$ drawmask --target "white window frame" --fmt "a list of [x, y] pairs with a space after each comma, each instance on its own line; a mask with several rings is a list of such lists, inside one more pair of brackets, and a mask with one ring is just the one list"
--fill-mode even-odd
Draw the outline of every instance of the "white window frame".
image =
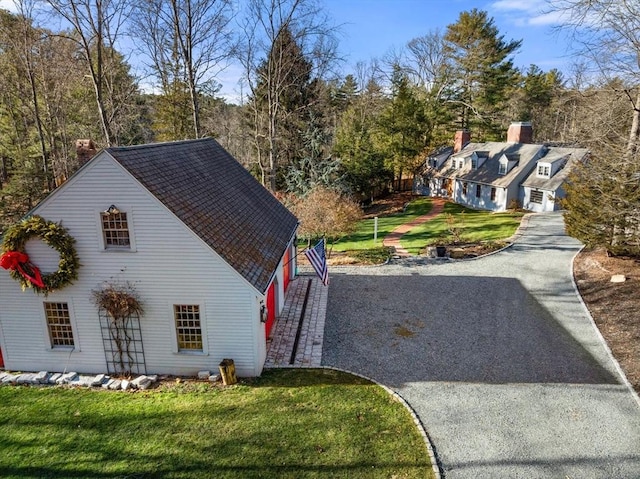
[[543, 164], [545, 163], [541, 164], [538, 164], [537, 171], [537, 176], [540, 177], [546, 178], [550, 178], [551, 165], [547, 164]]
[[471, 166], [473, 170], [479, 169], [478, 168], [479, 160], [477, 157], [473, 156], [471, 159]]
[[98, 245], [99, 251], [107, 253], [123, 253], [136, 252], [137, 248], [135, 239], [134, 218], [134, 213], [132, 208], [118, 204], [118, 208], [122, 213], [126, 213], [127, 217], [127, 224], [129, 235], [129, 247], [106, 246], [102, 220], [103, 211], [96, 210], [95, 214], [97, 227]]
[[[40, 306], [43, 328], [44, 342], [46, 351], [68, 353], [71, 351], [81, 352], [80, 341], [74, 308], [72, 302], [66, 298], [56, 298], [54, 299], [49, 297], [44, 301], [42, 301]], [[54, 345], [50, 333], [48, 320], [45, 307], [45, 303], [59, 303], [67, 305], [69, 316], [69, 320], [74, 342], [73, 346], [65, 345]]]
[[480, 184], [476, 184], [475, 198], [481, 198], [482, 196], [482, 185]]
[[503, 176], [507, 174], [508, 166], [509, 165], [505, 162], [500, 162], [499, 164], [498, 175], [499, 175]]
[[[169, 315], [169, 323], [172, 341], [172, 350], [173, 354], [190, 356], [192, 355], [209, 356], [209, 349], [207, 337], [206, 319], [206, 313], [204, 301], [193, 301], [177, 299], [168, 303]], [[178, 345], [178, 339], [177, 328], [174, 310], [176, 305], [199, 306], [200, 326], [202, 341], [202, 350], [191, 350], [187, 349], [181, 350]]]

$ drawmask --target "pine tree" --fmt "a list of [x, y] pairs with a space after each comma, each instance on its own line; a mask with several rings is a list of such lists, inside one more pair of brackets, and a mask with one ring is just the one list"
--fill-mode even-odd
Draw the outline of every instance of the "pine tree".
[[622, 148], [617, 158], [592, 157], [589, 162], [581, 165], [572, 172], [569, 183], [566, 188], [567, 196], [562, 203], [566, 210], [564, 217], [567, 233], [583, 242], [589, 247], [604, 247], [610, 254], [640, 257], [640, 154], [636, 153], [631, 162]]
[[510, 57], [521, 46], [521, 41], [505, 41], [487, 12], [474, 9], [469, 12], [461, 12], [457, 22], [448, 26], [444, 38], [445, 43], [444, 52], [450, 63], [453, 80], [450, 84], [448, 100], [457, 114], [458, 127], [472, 130], [478, 138], [498, 139], [505, 129], [505, 119], [501, 117], [511, 91], [517, 84], [517, 72]]
[[377, 132], [375, 139], [377, 146], [384, 152], [387, 166], [394, 174], [400, 186], [404, 173], [413, 171], [420, 160], [418, 156], [429, 143], [428, 133], [431, 129], [425, 114], [425, 105], [418, 98], [404, 73], [396, 68], [392, 80], [392, 101], [379, 117]]
[[303, 145], [302, 133], [305, 129], [304, 115], [314, 96], [314, 85], [311, 77], [312, 65], [304, 56], [292, 33], [288, 27], [284, 26], [279, 33], [271, 48], [268, 56], [256, 71], [257, 83], [249, 102], [252, 106], [257, 137], [261, 138], [257, 145], [259, 152], [259, 158], [263, 158], [260, 166], [265, 172], [265, 183], [272, 190], [277, 190], [282, 182], [283, 175], [280, 169], [289, 165], [295, 160]]

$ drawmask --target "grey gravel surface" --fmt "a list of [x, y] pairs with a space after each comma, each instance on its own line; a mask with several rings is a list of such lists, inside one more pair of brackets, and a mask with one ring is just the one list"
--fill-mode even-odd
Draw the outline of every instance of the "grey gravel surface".
[[429, 432], [445, 478], [559, 478], [563, 479], [616, 478], [640, 479], [640, 406], [623, 379], [573, 287], [570, 267], [581, 244], [563, 234], [562, 217], [558, 214], [533, 215], [522, 237], [510, 248], [485, 258], [463, 262], [440, 260], [404, 260], [377, 267], [332, 268], [323, 350], [323, 364], [364, 374], [396, 390], [413, 407]]

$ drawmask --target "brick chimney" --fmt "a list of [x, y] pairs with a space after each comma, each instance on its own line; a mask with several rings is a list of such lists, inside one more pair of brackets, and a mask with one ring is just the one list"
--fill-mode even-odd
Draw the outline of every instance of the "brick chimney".
[[91, 139], [77, 139], [76, 142], [76, 150], [77, 158], [79, 166], [83, 166], [87, 162], [95, 155], [97, 151], [96, 147], [94, 143]]
[[469, 130], [464, 129], [462, 130], [456, 130], [454, 138], [454, 145], [453, 154], [455, 154], [462, 150], [463, 147], [470, 141], [471, 137]]
[[507, 136], [507, 143], [532, 143], [533, 137], [533, 130], [532, 126], [530, 122], [512, 122], [508, 129]]

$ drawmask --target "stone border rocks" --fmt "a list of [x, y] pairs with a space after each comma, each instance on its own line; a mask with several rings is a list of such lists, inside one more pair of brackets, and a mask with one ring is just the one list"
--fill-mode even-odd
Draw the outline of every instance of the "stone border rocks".
[[53, 373], [45, 371], [33, 372], [12, 373], [7, 371], [0, 371], [0, 385], [22, 385], [45, 386], [63, 386], [93, 388], [99, 388], [113, 390], [144, 390], [148, 389], [158, 382], [158, 375], [141, 375], [131, 380], [114, 378], [104, 374], [91, 375], [79, 374], [75, 372], [57, 373]]

